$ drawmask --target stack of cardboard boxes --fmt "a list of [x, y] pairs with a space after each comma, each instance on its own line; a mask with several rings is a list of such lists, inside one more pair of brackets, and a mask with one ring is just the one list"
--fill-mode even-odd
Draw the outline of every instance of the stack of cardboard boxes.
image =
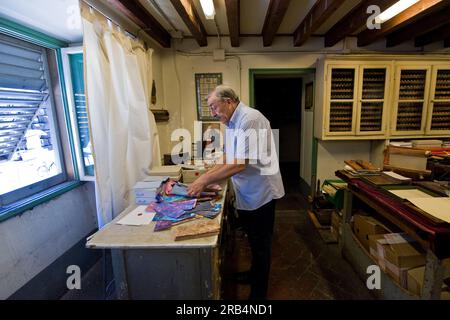
[[403, 233], [388, 233], [390, 234], [373, 235], [369, 236], [370, 254], [377, 262], [381, 269], [388, 273], [392, 278], [404, 288], [408, 289], [407, 280], [408, 270], [414, 268], [425, 265], [426, 261], [425, 254], [421, 250], [414, 246], [414, 241], [405, 234]]
[[[391, 233], [387, 227], [373, 217], [357, 214], [353, 216], [353, 230], [356, 237], [368, 254], [373, 258], [383, 271], [390, 275], [399, 285], [406, 289], [414, 295], [421, 296], [424, 278], [426, 258], [422, 249], [405, 233]], [[450, 292], [444, 290], [441, 299], [450, 299]], [[450, 270], [447, 271], [443, 278], [450, 278]]]
[[[410, 269], [407, 273], [407, 287], [408, 291], [418, 296], [422, 296], [422, 291], [425, 274], [425, 266], [421, 266], [419, 267]], [[441, 300], [450, 300], [450, 293], [449, 288], [444, 285], [441, 294]], [[444, 274], [444, 279], [450, 278], [450, 270], [448, 267]]]

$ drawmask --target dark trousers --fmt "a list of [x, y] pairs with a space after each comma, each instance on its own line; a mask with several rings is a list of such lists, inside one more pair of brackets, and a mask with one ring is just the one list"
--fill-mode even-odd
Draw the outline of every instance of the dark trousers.
[[249, 211], [245, 210], [238, 210], [239, 218], [243, 228], [248, 237], [251, 249], [252, 257], [252, 264], [250, 272], [251, 284], [251, 290], [250, 299], [265, 299], [267, 293], [271, 259], [271, 252], [275, 213], [275, 206], [276, 200], [274, 199], [269, 202], [258, 209]]

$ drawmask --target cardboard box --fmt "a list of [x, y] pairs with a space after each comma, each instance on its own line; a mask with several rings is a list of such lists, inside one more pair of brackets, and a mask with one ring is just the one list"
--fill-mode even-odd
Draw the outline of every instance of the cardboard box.
[[[399, 268], [414, 268], [426, 264], [426, 258], [424, 253], [420, 252], [410, 243], [415, 242], [404, 234], [388, 234], [397, 236], [395, 242], [390, 242], [389, 238], [387, 240], [389, 244], [389, 250], [386, 250], [386, 259], [395, 266]], [[403, 240], [397, 240], [403, 238], [405, 242], [399, 242]]]
[[369, 242], [369, 252], [370, 254], [374, 259], [383, 271], [384, 270], [385, 270], [384, 250], [383, 245], [387, 243], [386, 242], [383, 234], [373, 234], [375, 235], [370, 235], [368, 236]]
[[407, 288], [409, 292], [418, 296], [421, 296], [424, 277], [425, 271], [425, 266], [420, 266], [422, 267], [413, 268], [407, 271]]
[[403, 287], [407, 288], [408, 275], [407, 273], [409, 269], [424, 265], [426, 261], [425, 255], [411, 245], [412, 240], [402, 233], [392, 233], [388, 234], [369, 235], [369, 251], [371, 255], [377, 262], [381, 269], [388, 273], [391, 277]]
[[[424, 278], [425, 270], [425, 266], [420, 266], [420, 267], [409, 269], [407, 273], [407, 287], [408, 291], [418, 296], [421, 296], [422, 292]], [[442, 291], [441, 298], [442, 300], [446, 300], [450, 299], [450, 291]], [[444, 274], [444, 279], [450, 277], [450, 271], [448, 268]], [[445, 288], [445, 283], [442, 287]]]
[[182, 172], [183, 179], [183, 183], [191, 183], [193, 182], [204, 173], [208, 170], [205, 169], [183, 169]]
[[353, 216], [353, 220], [354, 224], [353, 226], [353, 230], [357, 238], [366, 250], [368, 251], [370, 250], [369, 245], [369, 235], [380, 234], [384, 234], [390, 232], [383, 224], [372, 217], [368, 216], [358, 215], [358, 214]]
[[333, 209], [316, 209], [314, 212], [320, 224], [326, 226], [330, 226], [331, 222], [331, 216], [334, 211], [335, 213], [335, 210]]

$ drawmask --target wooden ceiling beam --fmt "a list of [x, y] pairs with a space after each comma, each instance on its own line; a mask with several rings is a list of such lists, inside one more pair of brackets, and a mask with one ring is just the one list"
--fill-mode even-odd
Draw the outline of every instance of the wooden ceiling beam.
[[450, 5], [430, 15], [428, 15], [417, 21], [388, 35], [386, 43], [386, 47], [392, 47], [402, 43], [415, 37], [417, 37], [438, 28], [443, 25], [449, 22], [450, 12]]
[[377, 5], [381, 11], [385, 10], [398, 1], [399, 0], [364, 0], [356, 6], [346, 15], [335, 24], [325, 35], [324, 39], [325, 43], [325, 47], [329, 47], [333, 46], [346, 37], [352, 35], [352, 34], [366, 25], [369, 14], [367, 13], [367, 9], [369, 5]]
[[368, 45], [393, 32], [403, 27], [420, 19], [424, 16], [442, 8], [446, 0], [421, 0], [399, 14], [395, 16], [389, 20], [381, 24], [381, 28], [372, 30], [368, 29], [358, 34], [357, 39], [357, 45], [361, 47]]
[[240, 45], [239, 39], [240, 33], [240, 0], [225, 0], [226, 12], [227, 16], [230, 39], [232, 47], [239, 47]]
[[266, 14], [265, 20], [262, 31], [263, 41], [263, 46], [271, 46], [272, 43], [278, 29], [281, 24], [290, 2], [290, 0], [271, 0]]
[[138, 0], [107, 0], [107, 2], [139, 26], [143, 31], [145, 33], [159, 43], [162, 47], [166, 48], [170, 48], [171, 44], [171, 36], [164, 28], [145, 8]]
[[192, 35], [196, 40], [198, 44], [202, 47], [207, 46], [207, 33], [202, 23], [196, 10], [192, 0], [170, 0], [175, 9], [178, 13], [190, 31]]
[[444, 40], [450, 37], [450, 23], [447, 24], [442, 26], [429, 32], [422, 35], [416, 38], [414, 43], [416, 47], [421, 47], [432, 43], [435, 42]]
[[296, 29], [294, 33], [294, 46], [300, 46], [305, 43], [308, 38], [340, 7], [344, 2], [344, 0], [317, 0], [311, 9]]

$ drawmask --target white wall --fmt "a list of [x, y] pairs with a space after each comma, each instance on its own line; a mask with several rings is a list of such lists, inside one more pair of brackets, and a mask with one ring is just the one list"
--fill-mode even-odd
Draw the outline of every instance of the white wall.
[[[240, 37], [240, 47], [234, 48], [230, 46], [228, 38], [222, 38], [220, 44], [226, 51], [226, 61], [213, 61], [212, 51], [220, 46], [217, 37], [209, 37], [207, 47], [201, 47], [192, 39], [176, 40], [173, 44], [174, 49], [162, 49], [162, 68], [164, 92], [164, 104], [171, 114], [171, 120], [166, 124], [157, 125], [160, 131], [162, 153], [168, 153], [177, 142], [170, 142], [170, 135], [174, 129], [187, 128], [193, 135], [193, 122], [197, 119], [194, 74], [201, 73], [222, 72], [224, 83], [235, 88], [243, 102], [249, 103], [249, 69], [292, 68], [315, 68], [317, 59], [321, 58], [325, 55], [347, 54], [413, 52], [421, 54], [423, 50], [408, 43], [392, 48], [386, 49], [384, 40], [363, 48], [356, 47], [355, 39], [351, 38], [340, 42], [333, 47], [324, 49], [322, 38], [314, 37], [307, 41], [303, 47], [292, 47], [292, 37], [277, 37], [271, 47], [262, 47], [262, 39], [254, 37]], [[375, 156], [369, 151], [380, 148], [371, 148], [371, 143], [367, 141], [358, 143], [348, 142], [320, 142], [317, 167], [319, 178], [334, 178], [334, 171], [341, 168], [343, 164], [343, 159], [370, 159]], [[301, 177], [310, 184], [313, 131], [313, 113], [303, 111], [302, 118]], [[435, 46], [427, 48], [431, 52], [445, 53], [446, 50]], [[314, 104], [315, 109], [324, 107]]]
[[82, 186], [64, 194], [57, 198], [0, 223], [0, 299], [5, 299], [19, 289], [89, 233], [97, 227], [95, 204], [94, 183], [87, 183]]
[[[168, 153], [177, 142], [170, 142], [170, 135], [173, 130], [180, 128], [188, 129], [193, 136], [193, 124], [197, 119], [195, 88], [195, 73], [204, 73], [221, 72], [223, 76], [223, 82], [234, 88], [244, 103], [249, 103], [249, 69], [256, 69], [285, 68], [283, 69], [313, 68], [317, 59], [322, 53], [298, 52], [290, 52], [282, 50], [287, 44], [278, 44], [280, 52], [275, 52], [262, 48], [262, 43], [259, 47], [254, 39], [244, 39], [241, 48], [228, 48], [226, 61], [213, 61], [212, 50], [216, 48], [217, 40], [209, 37], [210, 46], [206, 48], [200, 48], [189, 40], [185, 40], [181, 43], [176, 44], [177, 50], [165, 50], [163, 54], [163, 60], [164, 103], [170, 114], [171, 120], [166, 124], [157, 125], [160, 131], [161, 153]], [[302, 136], [309, 137], [312, 142], [312, 112], [303, 113], [302, 125], [306, 128], [302, 131]], [[310, 166], [311, 159], [301, 159]], [[305, 145], [305, 150], [309, 150], [310, 146], [308, 141]], [[310, 168], [304, 168], [304, 172], [310, 172]]]
[[322, 183], [324, 179], [336, 179], [335, 175], [335, 171], [344, 167], [344, 160], [357, 159], [363, 159], [370, 160], [371, 144], [370, 139], [365, 141], [319, 141], [318, 146], [317, 176], [317, 177]]

